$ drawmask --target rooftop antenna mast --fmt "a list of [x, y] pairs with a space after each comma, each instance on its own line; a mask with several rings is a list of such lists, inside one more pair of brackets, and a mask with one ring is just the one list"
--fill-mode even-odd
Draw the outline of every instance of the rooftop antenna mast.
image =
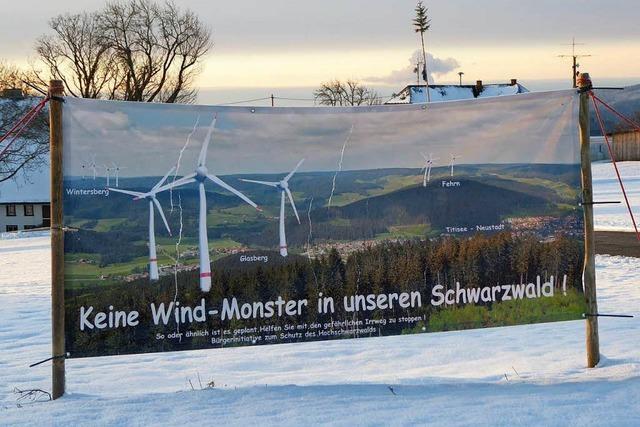
[[578, 58], [585, 57], [589, 57], [593, 55], [587, 54], [583, 54], [577, 55], [575, 52], [575, 47], [578, 45], [584, 45], [584, 43], [575, 43], [575, 37], [572, 38], [572, 43], [567, 45], [572, 47], [572, 55], [558, 55], [558, 57], [565, 58], [572, 58], [572, 76], [573, 88], [577, 88], [577, 83], [578, 69], [580, 65], [577, 61]]
[[416, 75], [417, 81], [417, 85], [421, 84], [420, 83], [420, 76], [423, 64], [423, 62], [421, 59], [417, 59], [415, 66], [413, 70], [413, 71]]

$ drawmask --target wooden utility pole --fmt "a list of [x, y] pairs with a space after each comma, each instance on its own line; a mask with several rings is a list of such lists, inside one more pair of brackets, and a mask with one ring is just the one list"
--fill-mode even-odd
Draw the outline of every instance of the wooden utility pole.
[[271, 101], [271, 105], [273, 108], [275, 104], [274, 100], [275, 98], [273, 94], [272, 93], [270, 97]]
[[64, 334], [65, 318], [64, 287], [64, 255], [63, 206], [63, 143], [62, 120], [62, 107], [64, 91], [63, 82], [59, 80], [50, 80], [49, 93], [51, 97], [49, 104], [50, 126], [51, 192], [51, 245], [52, 255], [51, 259], [52, 287], [52, 398], [57, 399], [65, 393], [65, 338]]
[[586, 336], [587, 364], [590, 369], [598, 364], [600, 357], [599, 349], [598, 314], [596, 291], [594, 223], [593, 214], [593, 196], [590, 151], [590, 135], [589, 94], [592, 84], [588, 73], [582, 73], [577, 82], [580, 92], [579, 119], [579, 131], [581, 154], [582, 195], [584, 216], [585, 246], [583, 277], [584, 292], [587, 306], [586, 321]]

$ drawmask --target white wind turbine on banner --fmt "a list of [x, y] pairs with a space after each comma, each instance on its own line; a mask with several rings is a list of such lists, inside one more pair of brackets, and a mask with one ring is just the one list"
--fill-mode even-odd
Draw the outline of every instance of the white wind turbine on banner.
[[430, 182], [430, 178], [431, 170], [435, 160], [438, 160], [438, 158], [433, 158], [433, 153], [429, 153], [429, 156], [427, 156], [423, 153], [421, 153], [422, 157], [424, 158], [425, 162], [423, 169], [424, 170], [423, 183], [423, 187], [426, 187], [427, 182]]
[[96, 180], [97, 174], [97, 166], [96, 161], [96, 157], [95, 153], [92, 157], [91, 163], [90, 166], [92, 170], [93, 176], [93, 180]]
[[174, 168], [171, 168], [163, 178], [154, 185], [151, 190], [145, 193], [115, 188], [108, 188], [112, 191], [129, 195], [134, 196], [133, 200], [139, 200], [144, 199], [148, 200], [149, 206], [149, 276], [151, 281], [155, 281], [159, 279], [157, 260], [155, 237], [155, 221], [154, 204], [157, 209], [169, 234], [171, 235], [171, 231], [162, 208], [156, 197], [157, 194], [165, 190], [160, 187], [165, 183], [168, 176], [173, 172]]
[[82, 173], [82, 178], [84, 179], [89, 169], [91, 169], [93, 176], [93, 178], [95, 181], [97, 172], [97, 168], [95, 160], [96, 157], [94, 153], [86, 162], [85, 162], [81, 165]]
[[82, 179], [84, 179], [86, 178], [86, 174], [87, 170], [89, 167], [90, 163], [88, 162], [84, 162], [81, 164], [82, 174]]
[[122, 167], [117, 164], [114, 162], [112, 162], [113, 167], [112, 171], [114, 171], [115, 185], [115, 187], [119, 187], [119, 174], [122, 169], [125, 169], [125, 167]]
[[294, 169], [280, 181], [275, 182], [267, 181], [262, 181], [246, 179], [240, 179], [242, 181], [274, 187], [280, 191], [281, 198], [279, 224], [279, 240], [280, 238], [279, 248], [281, 256], [286, 257], [288, 254], [285, 230], [285, 193], [289, 200], [299, 224], [300, 224], [300, 220], [288, 182], [305, 160], [302, 158], [298, 163]]
[[454, 171], [454, 167], [456, 160], [457, 160], [463, 156], [458, 155], [450, 154], [450, 176], [453, 177]]
[[112, 169], [107, 165], [104, 165], [103, 168], [105, 169], [106, 175], [106, 186], [108, 187], [110, 184], [110, 173]]
[[189, 184], [189, 183], [198, 182], [199, 196], [199, 244], [200, 270], [200, 286], [202, 291], [207, 292], [211, 289], [211, 273], [208, 240], [207, 229], [207, 207], [206, 194], [204, 184], [207, 179], [234, 194], [256, 209], [260, 210], [257, 205], [246, 196], [234, 188], [227, 184], [214, 174], [209, 173], [206, 164], [206, 159], [208, 146], [214, 130], [217, 118], [217, 115], [214, 117], [208, 130], [199, 155], [196, 170], [192, 173], [163, 186], [159, 190], [163, 191]]

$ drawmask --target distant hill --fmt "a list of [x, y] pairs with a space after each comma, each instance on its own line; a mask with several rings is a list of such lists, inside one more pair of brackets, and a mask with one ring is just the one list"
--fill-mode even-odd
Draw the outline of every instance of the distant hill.
[[[624, 90], [596, 90], [595, 94], [623, 114], [632, 118], [638, 113], [640, 113], [640, 84], [625, 87]], [[608, 112], [603, 111], [602, 114], [607, 132], [612, 132], [620, 121], [615, 116]], [[595, 115], [592, 110], [591, 119], [591, 135], [601, 135], [600, 128], [596, 120]]]
[[[467, 178], [454, 180], [461, 185], [457, 187], [443, 187], [440, 180], [434, 181], [427, 187], [418, 185], [381, 195], [364, 199], [341, 207], [323, 208], [314, 209], [311, 213], [311, 237], [315, 240], [346, 240], [369, 239], [388, 231], [390, 226], [401, 226], [427, 224], [434, 230], [442, 230], [449, 226], [497, 225], [505, 215], [520, 214], [537, 215], [553, 211], [558, 196], [551, 190], [531, 185], [490, 178], [489, 183]], [[259, 232], [246, 234], [237, 229], [232, 238], [244, 243], [269, 247], [277, 244], [278, 228], [277, 221], [273, 222]], [[299, 225], [295, 219], [289, 218], [286, 225], [288, 243], [293, 246], [306, 244], [310, 230], [307, 218]], [[505, 188], [511, 186], [518, 189]]]
[[491, 224], [499, 222], [501, 214], [523, 210], [547, 208], [550, 202], [544, 198], [469, 179], [462, 179], [453, 181], [446, 180], [442, 182], [460, 183], [460, 187], [443, 187], [439, 180], [426, 187], [419, 186], [356, 202], [341, 208], [339, 214], [341, 218], [357, 219], [363, 216], [391, 224], [398, 221], [409, 223], [426, 222], [437, 228], [453, 225]]
[[[292, 177], [291, 186], [301, 220], [299, 225], [287, 203], [286, 230], [289, 246], [302, 247], [309, 241], [370, 239], [401, 234], [405, 236], [435, 235], [448, 226], [490, 225], [499, 223], [504, 216], [550, 214], [558, 212], [559, 206], [575, 205], [579, 183], [579, 167], [575, 165], [535, 164], [483, 164], [455, 166], [461, 187], [442, 188], [441, 179], [448, 180], [449, 168], [443, 167], [433, 168], [431, 185], [422, 188], [420, 169], [412, 168], [342, 171], [337, 176], [335, 197], [341, 201], [327, 208], [334, 172], [302, 172]], [[83, 230], [70, 236], [69, 249], [78, 253], [100, 253], [103, 264], [126, 261], [147, 254], [149, 204], [145, 201], [133, 202], [130, 196], [113, 193], [109, 197], [99, 196], [90, 198], [65, 197], [66, 225]], [[207, 185], [208, 235], [210, 240], [231, 240], [256, 248], [277, 249], [279, 196], [271, 187], [259, 186], [240, 181], [240, 175], [222, 177], [226, 182], [242, 191], [262, 207], [264, 211], [258, 212], [237, 197], [212, 185]], [[193, 244], [198, 234], [198, 191], [194, 184], [173, 193], [173, 210], [168, 191], [158, 196], [174, 235], [170, 237], [157, 213], [155, 225], [156, 238], [165, 245], [174, 241], [179, 232]], [[144, 192], [158, 181], [158, 177], [122, 178], [119, 187]], [[276, 180], [278, 175], [243, 175], [250, 179]], [[135, 249], [122, 251], [122, 247]]]

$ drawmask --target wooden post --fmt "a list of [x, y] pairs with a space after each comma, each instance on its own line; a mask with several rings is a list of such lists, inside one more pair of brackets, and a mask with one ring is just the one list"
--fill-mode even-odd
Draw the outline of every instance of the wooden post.
[[598, 314], [596, 291], [594, 222], [593, 215], [593, 195], [590, 150], [590, 137], [589, 92], [592, 86], [588, 73], [582, 73], [578, 81], [578, 86], [580, 90], [579, 123], [579, 131], [581, 154], [582, 197], [583, 203], [585, 239], [585, 251], [583, 275], [584, 292], [587, 306], [586, 329], [587, 364], [590, 369], [598, 364], [600, 357], [599, 349]]
[[65, 340], [64, 332], [65, 322], [64, 283], [64, 263], [63, 199], [63, 143], [62, 120], [62, 101], [59, 97], [64, 96], [64, 88], [61, 80], [50, 80], [49, 95], [53, 98], [49, 101], [50, 133], [51, 185], [51, 248], [52, 252], [51, 263], [52, 279], [52, 358], [52, 398], [56, 399], [64, 395], [65, 389]]

